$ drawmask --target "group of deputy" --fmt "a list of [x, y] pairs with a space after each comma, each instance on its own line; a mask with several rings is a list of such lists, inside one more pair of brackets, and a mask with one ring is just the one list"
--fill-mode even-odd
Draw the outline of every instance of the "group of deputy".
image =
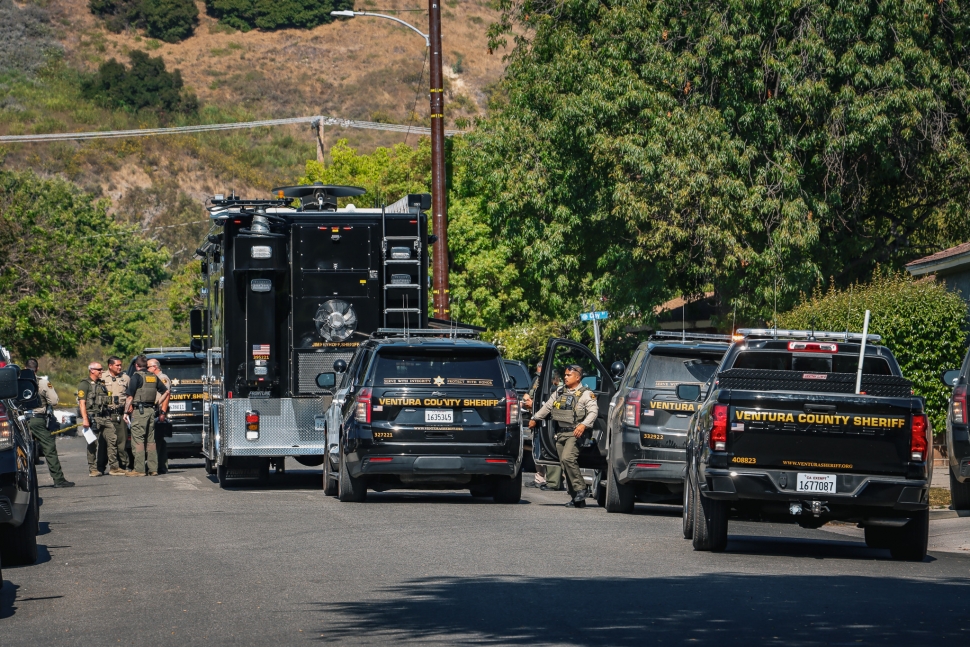
[[[171, 380], [162, 372], [159, 361], [140, 354], [134, 361], [135, 372], [130, 377], [123, 371], [122, 360], [115, 356], [108, 358], [106, 376], [101, 362], [91, 362], [88, 367], [88, 376], [79, 383], [76, 390], [79, 424], [83, 428], [87, 446], [88, 476], [99, 477], [105, 473], [116, 476], [154, 476], [167, 470], [167, 453], [163, 437], [156, 438], [155, 422], [167, 422]], [[70, 487], [75, 484], [66, 479], [61, 468], [53, 436], [44, 421], [59, 399], [49, 380], [40, 378], [39, 391], [42, 406], [34, 411], [28, 426], [43, 451], [55, 487]], [[25, 366], [37, 372], [37, 360], [29, 359]], [[131, 438], [131, 456], [126, 448], [130, 430]], [[99, 463], [99, 450], [107, 457]]]

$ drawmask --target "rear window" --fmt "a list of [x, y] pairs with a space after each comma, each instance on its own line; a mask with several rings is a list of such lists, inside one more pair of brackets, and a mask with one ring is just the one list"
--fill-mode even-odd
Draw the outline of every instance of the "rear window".
[[515, 385], [517, 389], [526, 389], [530, 387], [532, 381], [528, 373], [520, 364], [513, 362], [506, 362], [505, 365], [507, 373], [516, 381]]
[[438, 351], [408, 349], [404, 353], [388, 349], [379, 353], [375, 360], [373, 370], [368, 384], [372, 386], [405, 386], [410, 385], [440, 387], [504, 387], [504, 380], [499, 361], [497, 351], [457, 354], [454, 349]]
[[[814, 372], [823, 373], [856, 373], [858, 366], [858, 355], [798, 354], [783, 352], [767, 352], [749, 351], [739, 353], [734, 362], [732, 368]], [[865, 357], [863, 365], [863, 373], [873, 375], [893, 375], [890, 364], [884, 357]]]
[[675, 356], [652, 353], [648, 358], [638, 383], [638, 388], [657, 389], [668, 389], [673, 390], [678, 384], [687, 383], [705, 383], [713, 376], [720, 362], [720, 358], [697, 356]]
[[203, 368], [203, 364], [165, 364], [164, 360], [160, 360], [162, 372], [173, 380], [177, 379], [181, 382], [186, 383], [201, 383]]

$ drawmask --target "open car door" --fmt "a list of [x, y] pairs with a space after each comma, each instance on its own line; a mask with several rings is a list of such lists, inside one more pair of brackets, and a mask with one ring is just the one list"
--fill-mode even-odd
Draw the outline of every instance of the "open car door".
[[[542, 374], [534, 405], [536, 411], [548, 400], [561, 383], [565, 368], [574, 364], [581, 366], [584, 372], [583, 384], [593, 391], [598, 403], [599, 413], [591, 434], [583, 437], [589, 439], [580, 451], [579, 464], [581, 468], [600, 469], [606, 464], [607, 443], [606, 433], [610, 402], [615, 392], [615, 385], [607, 370], [586, 346], [570, 340], [559, 338], [551, 338], [547, 345], [542, 365]], [[534, 446], [533, 450], [535, 461], [540, 464], [559, 464], [555, 438], [558, 424], [550, 419], [538, 421], [534, 433]]]

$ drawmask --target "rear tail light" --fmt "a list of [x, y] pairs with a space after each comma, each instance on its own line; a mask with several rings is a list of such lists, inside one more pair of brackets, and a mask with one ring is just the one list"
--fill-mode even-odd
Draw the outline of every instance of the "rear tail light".
[[633, 463], [633, 467], [637, 469], [656, 469], [662, 466], [660, 463], [653, 463], [637, 462]]
[[726, 447], [728, 424], [728, 406], [721, 404], [715, 404], [712, 413], [712, 418], [713, 422], [709, 441], [711, 449], [715, 451], [725, 451]]
[[921, 462], [925, 460], [928, 444], [927, 432], [928, 430], [928, 423], [927, 416], [923, 414], [914, 414], [912, 418], [911, 447], [911, 460]]
[[836, 353], [838, 352], [838, 345], [834, 343], [800, 342], [798, 341], [793, 341], [788, 343], [788, 351], [813, 352]]
[[255, 410], [246, 411], [245, 417], [246, 429], [246, 439], [252, 441], [259, 439], [259, 423], [260, 419], [259, 412]]
[[507, 465], [510, 461], [507, 459], [488, 458], [485, 460], [486, 464], [505, 464]]
[[5, 450], [11, 448], [14, 442], [13, 435], [13, 430], [3, 403], [0, 403], [0, 450]]
[[393, 457], [371, 457], [367, 460], [372, 463], [385, 463], [393, 461]]
[[641, 408], [642, 390], [638, 389], [634, 389], [629, 392], [624, 406], [623, 419], [623, 424], [630, 426], [639, 426]]
[[961, 385], [954, 388], [952, 403], [952, 410], [953, 422], [963, 424], [967, 424], [967, 385]]
[[520, 415], [518, 399], [516, 392], [513, 390], [506, 390], [505, 394], [506, 398], [506, 425], [518, 424]]
[[370, 388], [362, 388], [359, 393], [356, 404], [355, 418], [357, 422], [366, 423], [371, 423], [372, 415], [371, 399], [372, 391]]

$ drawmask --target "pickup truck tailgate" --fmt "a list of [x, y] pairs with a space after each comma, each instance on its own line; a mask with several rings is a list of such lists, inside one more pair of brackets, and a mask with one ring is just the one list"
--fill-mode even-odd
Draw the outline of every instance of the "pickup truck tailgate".
[[795, 392], [724, 390], [718, 400], [729, 403], [728, 449], [731, 464], [787, 470], [819, 470], [891, 475], [904, 475], [910, 456], [912, 398]]

